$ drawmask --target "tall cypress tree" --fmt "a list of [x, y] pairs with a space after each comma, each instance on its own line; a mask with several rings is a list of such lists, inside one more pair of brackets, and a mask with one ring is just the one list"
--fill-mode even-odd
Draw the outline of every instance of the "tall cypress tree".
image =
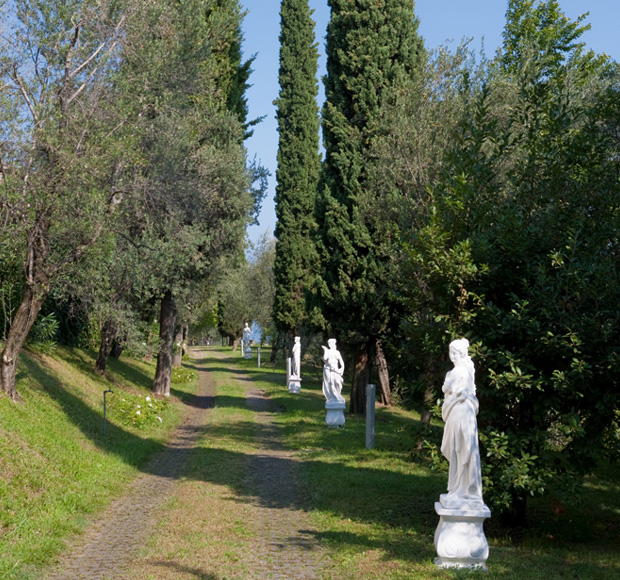
[[275, 279], [274, 320], [279, 331], [288, 334], [298, 333], [305, 320], [305, 294], [308, 287], [314, 253], [312, 240], [316, 229], [313, 213], [320, 170], [319, 143], [319, 113], [316, 97], [318, 93], [317, 73], [318, 53], [314, 30], [315, 25], [307, 0], [283, 0], [281, 5], [280, 64], [279, 74], [280, 94], [276, 101], [279, 138], [276, 196], [276, 212], [278, 221], [276, 227], [276, 258], [274, 268]]
[[339, 338], [340, 344], [355, 351], [355, 364], [351, 403], [351, 412], [363, 412], [365, 408], [365, 386], [370, 376], [370, 364], [375, 354], [381, 364], [380, 338], [387, 328], [390, 318], [390, 307], [386, 279], [391, 263], [388, 240], [384, 239], [381, 227], [366, 210], [374, 194], [368, 185], [369, 148], [381, 129], [381, 112], [405, 80], [416, 72], [424, 56], [423, 42], [418, 35], [412, 0], [329, 0], [331, 16], [327, 32], [327, 75], [325, 81], [326, 101], [323, 111], [323, 132], [326, 154], [316, 208], [319, 231], [319, 246], [322, 263], [321, 278], [316, 286], [320, 309], [327, 327]]

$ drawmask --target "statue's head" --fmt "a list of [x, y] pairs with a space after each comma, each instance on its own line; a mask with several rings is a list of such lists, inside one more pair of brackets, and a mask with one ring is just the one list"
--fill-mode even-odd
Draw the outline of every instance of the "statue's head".
[[455, 340], [450, 343], [449, 352], [450, 357], [451, 361], [455, 364], [460, 360], [468, 356], [469, 341], [465, 338]]
[[328, 339], [328, 344], [329, 348], [333, 349], [336, 348], [336, 339], [332, 338], [333, 339]]
[[295, 343], [299, 343], [301, 339], [299, 336], [296, 336], [295, 339]]

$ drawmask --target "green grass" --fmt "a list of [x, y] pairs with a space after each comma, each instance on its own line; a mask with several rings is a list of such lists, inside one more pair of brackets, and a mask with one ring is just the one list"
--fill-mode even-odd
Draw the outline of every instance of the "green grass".
[[[287, 444], [304, 458], [304, 478], [309, 491], [307, 506], [320, 533], [321, 542], [332, 552], [333, 565], [324, 577], [336, 579], [361, 578], [386, 580], [473, 577], [473, 572], [439, 570], [433, 565], [434, 551], [433, 538], [438, 519], [433, 506], [445, 489], [447, 476], [432, 470], [425, 460], [413, 453], [420, 426], [417, 414], [393, 408], [378, 408], [376, 414], [375, 449], [365, 450], [365, 419], [347, 414], [344, 429], [327, 429], [319, 369], [302, 366], [302, 392], [298, 395], [289, 394], [285, 386], [285, 365], [256, 367], [256, 360], [246, 361], [231, 355], [226, 363], [245, 372], [261, 388], [267, 391], [278, 409], [278, 422], [285, 433]], [[611, 580], [620, 577], [620, 465], [602, 465], [597, 474], [590, 477], [581, 495], [556, 513], [551, 502], [544, 498], [530, 503], [528, 530], [516, 532], [502, 528], [496, 516], [486, 521], [485, 528], [490, 547], [488, 579], [524, 580], [577, 579]], [[263, 350], [263, 360], [268, 360], [268, 352]]]
[[[24, 402], [17, 405], [0, 395], [0, 579], [23, 580], [36, 577], [39, 570], [61, 550], [69, 537], [83, 529], [89, 517], [117, 497], [153, 455], [161, 449], [182, 415], [175, 398], [162, 414], [162, 420], [141, 428], [121, 423], [117, 402], [124, 396], [148, 396], [155, 365], [133, 360], [111, 360], [106, 378], [99, 377], [93, 370], [95, 353], [57, 347], [51, 356], [21, 354], [16, 387]], [[107, 395], [107, 429], [104, 437], [103, 412], [103, 392], [111, 387], [114, 392]], [[190, 384], [175, 385], [177, 392], [188, 392], [195, 388], [195, 380]]]

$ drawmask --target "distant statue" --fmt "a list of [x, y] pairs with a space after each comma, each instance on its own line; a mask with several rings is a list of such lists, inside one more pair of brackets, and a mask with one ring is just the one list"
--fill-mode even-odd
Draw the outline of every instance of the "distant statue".
[[299, 379], [301, 376], [300, 370], [301, 348], [301, 338], [296, 335], [294, 345], [292, 349], [292, 361], [291, 378], [295, 379]]
[[250, 337], [251, 329], [246, 321], [243, 332], [243, 349], [242, 353], [245, 357], [247, 359], [251, 358], [252, 349], [250, 343]]
[[322, 346], [324, 352], [323, 357], [324, 362], [323, 381], [322, 389], [328, 403], [333, 402], [345, 403], [344, 399], [341, 394], [343, 383], [344, 363], [341, 354], [336, 348], [336, 339], [328, 339], [328, 347]]
[[448, 493], [442, 497], [442, 504], [447, 507], [446, 502], [459, 502], [463, 504], [482, 503], [482, 492], [481, 469], [476, 415], [477, 416], [479, 405], [476, 395], [474, 363], [468, 354], [469, 341], [463, 338], [450, 342], [449, 355], [454, 367], [446, 375], [442, 390], [445, 396], [442, 408], [442, 416], [445, 423], [441, 451], [449, 462]]

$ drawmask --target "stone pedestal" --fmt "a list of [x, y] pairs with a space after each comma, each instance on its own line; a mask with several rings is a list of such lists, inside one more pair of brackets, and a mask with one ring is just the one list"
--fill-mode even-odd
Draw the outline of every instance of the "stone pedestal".
[[436, 513], [441, 517], [435, 533], [434, 542], [438, 556], [435, 560], [435, 564], [443, 568], [476, 568], [486, 570], [486, 562], [489, 552], [488, 543], [484, 534], [483, 521], [491, 516], [490, 510], [482, 501], [470, 503], [463, 501], [450, 500], [443, 494], [438, 502], [434, 503]]
[[291, 376], [289, 379], [288, 384], [288, 389], [290, 393], [294, 393], [296, 394], [300, 393], [301, 387], [301, 378]]
[[244, 350], [244, 355], [245, 359], [251, 359], [252, 357], [252, 350], [250, 346], [246, 346]]
[[345, 411], [346, 405], [344, 402], [336, 401], [329, 401], [324, 405], [327, 411], [326, 420], [326, 424], [330, 427], [334, 428], [339, 427], [345, 424], [344, 409]]

